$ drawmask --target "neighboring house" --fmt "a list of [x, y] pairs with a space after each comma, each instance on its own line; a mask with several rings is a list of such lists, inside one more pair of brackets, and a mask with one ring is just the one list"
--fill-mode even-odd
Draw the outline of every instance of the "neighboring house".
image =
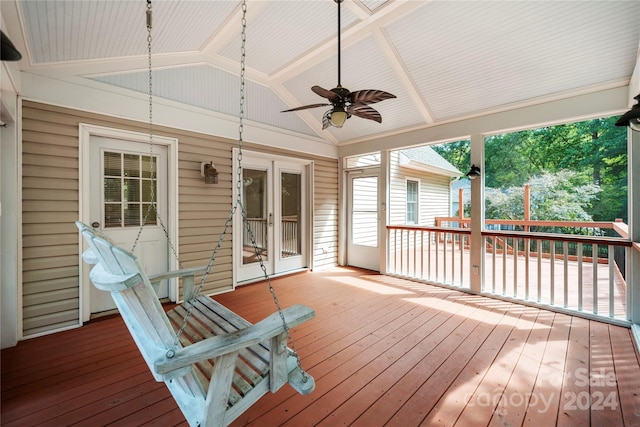
[[416, 148], [394, 151], [390, 153], [390, 224], [410, 224], [434, 226], [434, 218], [438, 216], [450, 216], [449, 208], [451, 201], [450, 187], [451, 179], [463, 174], [430, 147], [424, 146]]

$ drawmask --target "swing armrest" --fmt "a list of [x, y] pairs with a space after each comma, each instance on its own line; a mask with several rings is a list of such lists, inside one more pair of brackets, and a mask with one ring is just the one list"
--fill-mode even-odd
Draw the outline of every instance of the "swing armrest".
[[[154, 363], [154, 370], [160, 374], [164, 374], [204, 360], [210, 359], [254, 345], [283, 333], [285, 329], [280, 314], [276, 312], [259, 322], [244, 329], [225, 334], [212, 337], [177, 350], [172, 358], [164, 357]], [[312, 319], [315, 315], [314, 310], [306, 306], [298, 304], [282, 310], [286, 322], [289, 328], [293, 327]]]
[[160, 273], [154, 274], [148, 276], [150, 282], [153, 283], [158, 282], [162, 280], [174, 278], [178, 277], [193, 276], [205, 273], [206, 266], [195, 267], [187, 268]]
[[148, 276], [150, 283], [154, 284], [163, 280], [183, 277], [183, 294], [184, 300], [189, 300], [193, 297], [194, 289], [194, 279], [196, 275], [204, 274], [206, 270], [206, 266], [195, 267], [187, 268], [155, 274]]

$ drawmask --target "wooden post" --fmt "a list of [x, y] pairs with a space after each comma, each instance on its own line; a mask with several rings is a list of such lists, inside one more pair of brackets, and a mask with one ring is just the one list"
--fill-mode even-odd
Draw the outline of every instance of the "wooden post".
[[[525, 222], [531, 221], [530, 220], [530, 188], [529, 184], [525, 184], [524, 187], [524, 218]], [[524, 227], [524, 231], [526, 232], [530, 231], [530, 229], [528, 224], [527, 223]]]

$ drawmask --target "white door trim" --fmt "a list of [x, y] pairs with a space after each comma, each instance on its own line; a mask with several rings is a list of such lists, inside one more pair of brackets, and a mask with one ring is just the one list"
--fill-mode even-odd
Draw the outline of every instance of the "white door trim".
[[[80, 123], [79, 128], [79, 220], [85, 223], [89, 222], [90, 206], [90, 141], [92, 136], [96, 136], [134, 141], [148, 144], [150, 140], [149, 134]], [[178, 218], [178, 184], [177, 180], [178, 172], [178, 139], [153, 135], [153, 145], [167, 146], [168, 164], [167, 190], [168, 206], [168, 218], [164, 220], [169, 236], [177, 251], [179, 247], [177, 230]], [[89, 320], [90, 316], [89, 283], [83, 283], [84, 269], [89, 268], [82, 259], [82, 253], [87, 246], [79, 234], [79, 279], [80, 323]], [[177, 283], [170, 285], [169, 294], [170, 299], [175, 300], [177, 296]], [[176, 269], [177, 262], [174, 257], [170, 257], [169, 262], [170, 269]]]

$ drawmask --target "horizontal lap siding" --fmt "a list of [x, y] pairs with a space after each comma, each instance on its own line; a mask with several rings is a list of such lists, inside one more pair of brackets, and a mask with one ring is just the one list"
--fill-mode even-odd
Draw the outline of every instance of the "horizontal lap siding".
[[26, 102], [23, 109], [22, 156], [22, 242], [23, 268], [22, 275], [23, 335], [28, 336], [75, 325], [79, 323], [78, 236], [74, 222], [78, 217], [79, 196], [78, 169], [78, 137], [77, 122], [58, 112], [43, 110]]
[[337, 246], [338, 238], [338, 164], [337, 160], [324, 159], [316, 159], [314, 166], [314, 212], [313, 216], [314, 228], [313, 236], [314, 240], [313, 256], [314, 258], [314, 268], [320, 268], [324, 266], [333, 266], [337, 265], [338, 252]]
[[[148, 133], [148, 124], [32, 102], [23, 102], [23, 198], [22, 202], [23, 216], [22, 243], [23, 247], [23, 335], [26, 337], [78, 324], [80, 300], [78, 255], [78, 233], [74, 223], [79, 217], [79, 181], [78, 170], [79, 124], [83, 123], [143, 133]], [[178, 211], [179, 255], [183, 267], [202, 265], [208, 261], [228, 216], [232, 200], [232, 188], [236, 179], [232, 176], [232, 149], [237, 145], [236, 141], [180, 130], [154, 126], [154, 134], [178, 139]], [[312, 250], [315, 267], [337, 264], [338, 184], [338, 159], [314, 158], [307, 155], [245, 142], [245, 148], [254, 151], [314, 160], [314, 246]], [[229, 229], [204, 288], [204, 293], [214, 293], [232, 288], [232, 237]], [[212, 160], [219, 174], [219, 185], [207, 185], [200, 175], [200, 164]]]

